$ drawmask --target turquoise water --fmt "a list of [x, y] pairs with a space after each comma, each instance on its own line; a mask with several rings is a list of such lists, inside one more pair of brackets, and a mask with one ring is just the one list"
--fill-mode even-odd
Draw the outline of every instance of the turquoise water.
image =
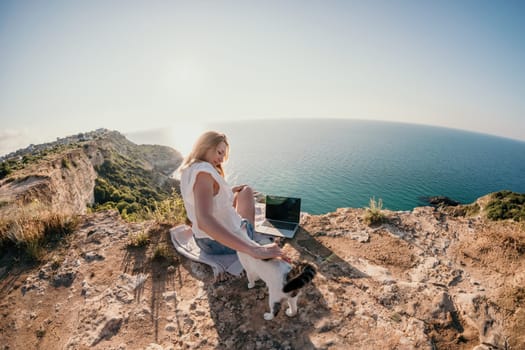
[[344, 120], [272, 120], [214, 124], [213, 128], [224, 132], [228, 135], [231, 147], [230, 159], [226, 166], [229, 183], [234, 184], [246, 183], [263, 193], [302, 197], [302, 210], [314, 214], [330, 212], [339, 207], [363, 207], [368, 205], [371, 197], [381, 198], [385, 208], [396, 210], [409, 210], [424, 203], [421, 198], [425, 196], [444, 195], [463, 203], [468, 203], [485, 194], [504, 189], [525, 193], [525, 142], [442, 128], [396, 123]]

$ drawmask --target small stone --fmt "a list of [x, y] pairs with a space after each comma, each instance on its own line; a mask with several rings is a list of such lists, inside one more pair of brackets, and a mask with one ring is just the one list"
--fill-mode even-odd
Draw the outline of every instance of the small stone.
[[169, 332], [173, 332], [176, 331], [177, 328], [175, 324], [173, 323], [169, 323], [165, 326], [165, 330]]
[[315, 326], [315, 327], [319, 333], [322, 333], [327, 332], [331, 330], [335, 327], [335, 324], [328, 318], [324, 318], [317, 322], [317, 323]]
[[87, 262], [91, 262], [96, 260], [98, 261], [103, 260], [106, 258], [96, 252], [89, 252], [84, 254], [83, 253], [83, 257]]
[[177, 295], [176, 291], [171, 291], [173, 292], [167, 292], [163, 293], [163, 297], [165, 301], [175, 300], [177, 299]]
[[72, 271], [66, 271], [58, 274], [53, 277], [53, 281], [52, 282], [54, 287], [58, 287], [63, 286], [67, 287], [71, 286], [71, 285], [76, 277], [76, 272]]

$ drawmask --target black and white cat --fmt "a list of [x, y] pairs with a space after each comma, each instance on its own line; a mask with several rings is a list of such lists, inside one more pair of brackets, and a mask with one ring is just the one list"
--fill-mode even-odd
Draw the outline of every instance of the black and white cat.
[[[264, 260], [256, 259], [247, 254], [241, 252], [237, 252], [240, 261], [246, 272], [248, 283], [248, 288], [254, 288], [256, 280], [261, 279], [265, 282], [269, 289], [269, 300], [270, 312], [264, 313], [264, 319], [269, 320], [273, 319], [279, 311], [281, 306], [281, 301], [286, 300], [289, 305], [285, 315], [294, 316], [297, 312], [297, 301], [300, 289], [312, 281], [316, 273], [314, 266], [308, 263], [302, 263], [293, 265], [281, 259], [276, 259]], [[258, 242], [261, 244], [272, 243], [270, 242]]]

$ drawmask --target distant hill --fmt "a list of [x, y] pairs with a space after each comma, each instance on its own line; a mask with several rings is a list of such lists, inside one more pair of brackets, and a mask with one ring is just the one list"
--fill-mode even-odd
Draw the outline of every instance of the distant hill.
[[133, 212], [138, 210], [140, 206], [153, 206], [155, 202], [169, 197], [174, 191], [178, 191], [178, 182], [169, 176], [181, 164], [182, 156], [179, 152], [167, 146], [155, 145], [137, 145], [126, 139], [120, 132], [103, 129], [61, 138], [54, 142], [38, 145], [33, 145], [4, 156], [0, 165], [0, 211], [16, 205], [23, 205], [37, 200], [53, 208], [74, 213], [84, 213], [89, 205], [95, 209], [101, 206], [118, 208], [120, 212]]

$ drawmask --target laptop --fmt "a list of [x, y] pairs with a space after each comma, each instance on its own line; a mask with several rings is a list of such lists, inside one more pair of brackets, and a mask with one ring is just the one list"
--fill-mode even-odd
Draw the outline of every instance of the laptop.
[[275, 236], [289, 238], [293, 238], [299, 226], [300, 218], [301, 202], [300, 198], [287, 197], [271, 195], [266, 195], [265, 214], [265, 220], [256, 225], [256, 231], [260, 233]]

